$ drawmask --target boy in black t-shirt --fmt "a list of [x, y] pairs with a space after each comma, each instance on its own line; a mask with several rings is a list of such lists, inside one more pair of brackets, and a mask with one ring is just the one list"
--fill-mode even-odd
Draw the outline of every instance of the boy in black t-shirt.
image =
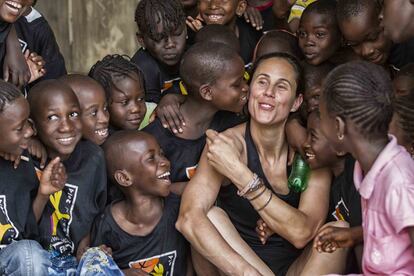
[[[120, 269], [127, 275], [186, 275], [191, 272], [187, 267], [188, 244], [184, 238], [175, 228], [180, 202], [178, 197], [170, 193], [170, 187], [171, 183], [169, 179], [170, 162], [164, 156], [157, 142], [154, 137], [144, 132], [130, 131], [119, 131], [109, 137], [104, 146], [108, 174], [113, 182], [117, 184], [124, 195], [124, 199], [113, 203], [106, 208], [104, 213], [97, 217], [91, 235], [92, 245], [97, 246], [103, 244], [112, 249], [112, 257]], [[85, 267], [81, 268], [81, 273], [89, 273], [88, 269], [93, 268], [87, 265], [91, 261], [84, 261]], [[103, 267], [100, 271], [108, 269], [108, 262], [101, 262], [96, 264]], [[89, 251], [84, 255], [83, 260], [96, 257], [88, 255]]]
[[[58, 157], [50, 162], [39, 182], [37, 178], [33, 162], [25, 150], [27, 149], [29, 140], [33, 133], [28, 121], [29, 113], [29, 105], [18, 89], [9, 83], [0, 80], [0, 132], [3, 136], [0, 140], [0, 247], [0, 275], [46, 275], [50, 264], [47, 255], [36, 241], [28, 239], [37, 238], [37, 222], [42, 212], [49, 195], [61, 189], [65, 183], [66, 177], [64, 168]], [[15, 156], [20, 156], [21, 160], [17, 166], [6, 160], [10, 155]]]
[[186, 184], [195, 172], [200, 157], [206, 142], [205, 131], [209, 128], [221, 131], [242, 122], [242, 117], [235, 114], [241, 112], [247, 100], [248, 87], [244, 79], [244, 63], [236, 51], [221, 43], [203, 42], [194, 45], [186, 52], [181, 63], [180, 72], [188, 94], [184, 103], [180, 106], [179, 110], [186, 119], [186, 123], [181, 133], [173, 132], [163, 127], [159, 119], [157, 119], [143, 130], [154, 135], [172, 165], [171, 171], [172, 191], [177, 194], [181, 194]]
[[93, 221], [96, 215], [103, 211], [106, 201], [106, 176], [104, 156], [102, 150], [96, 145], [88, 141], [80, 141], [82, 135], [81, 131], [80, 110], [79, 103], [73, 91], [61, 81], [55, 80], [46, 80], [34, 86], [31, 90], [28, 98], [31, 108], [31, 114], [38, 137], [45, 146], [49, 158], [59, 157], [65, 166], [68, 177], [62, 190], [51, 195], [39, 221], [39, 233], [41, 243], [49, 252], [52, 265], [49, 269], [49, 273], [56, 274], [69, 274], [76, 271], [77, 265], [75, 253], [83, 252], [83, 248], [89, 245], [88, 235]]

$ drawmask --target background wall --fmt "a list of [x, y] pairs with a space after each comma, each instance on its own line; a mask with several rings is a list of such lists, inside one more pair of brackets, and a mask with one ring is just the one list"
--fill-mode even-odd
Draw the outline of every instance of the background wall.
[[139, 0], [38, 0], [36, 7], [45, 17], [53, 29], [61, 51], [65, 58], [67, 68], [68, 72], [73, 72], [86, 73], [95, 62], [108, 54], [125, 54], [132, 56], [139, 46], [136, 37], [136, 24], [134, 21], [134, 15], [135, 9]]

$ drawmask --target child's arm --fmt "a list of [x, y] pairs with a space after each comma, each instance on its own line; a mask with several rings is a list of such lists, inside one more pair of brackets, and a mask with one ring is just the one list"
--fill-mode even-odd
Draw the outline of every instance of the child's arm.
[[320, 252], [325, 252], [330, 253], [334, 252], [337, 248], [350, 248], [354, 246], [363, 242], [363, 231], [362, 226], [360, 226], [349, 228], [333, 227], [335, 226], [325, 225], [319, 232], [315, 238], [314, 243], [314, 247]]
[[46, 149], [42, 143], [37, 139], [32, 137], [29, 141], [28, 150], [28, 151], [30, 154], [31, 155], [39, 159], [40, 159], [40, 169], [43, 169], [45, 166], [48, 157]]
[[37, 222], [39, 222], [45, 206], [48, 200], [50, 195], [63, 189], [67, 179], [65, 168], [61, 162], [59, 157], [54, 158], [43, 171], [40, 180], [38, 191], [36, 197], [33, 202], [32, 206], [35, 217]]
[[27, 84], [30, 78], [30, 71], [27, 64], [24, 56], [21, 51], [20, 44], [18, 40], [15, 28], [12, 25], [10, 32], [7, 37], [6, 44], [6, 55], [4, 59], [3, 68], [3, 79], [10, 82], [19, 87]]
[[32, 83], [46, 74], [45, 66], [45, 62], [42, 56], [41, 56], [34, 52], [30, 53], [27, 49], [24, 54], [27, 64], [29, 68], [31, 77], [28, 83]]
[[185, 120], [180, 111], [180, 106], [185, 100], [185, 96], [178, 94], [168, 94], [163, 96], [154, 113], [160, 120], [164, 128], [168, 128], [174, 133], [183, 132], [183, 126], [185, 126]]

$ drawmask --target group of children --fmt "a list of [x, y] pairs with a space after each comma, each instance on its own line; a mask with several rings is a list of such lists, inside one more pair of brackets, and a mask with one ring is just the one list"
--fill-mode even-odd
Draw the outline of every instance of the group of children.
[[[301, 62], [303, 86], [297, 90], [303, 95], [303, 103], [299, 111], [290, 114], [286, 127], [286, 135], [291, 149], [301, 154], [311, 169], [327, 168], [333, 173], [327, 222], [315, 236], [314, 245], [320, 252], [333, 252], [341, 248], [349, 248], [347, 268], [336, 273], [407, 275], [414, 273], [414, 218], [412, 212], [414, 197], [414, 38], [395, 44], [383, 30], [383, 1], [371, 0], [256, 1], [236, 0], [141, 0], [136, 8], [137, 39], [142, 47], [131, 57], [111, 53], [95, 63], [87, 75], [68, 74], [52, 31], [31, 0], [0, 0], [0, 46], [4, 81], [0, 81], [0, 242], [0, 274], [15, 275], [205, 275], [197, 266], [194, 250], [175, 227], [179, 213], [180, 196], [195, 173], [206, 142], [205, 132], [210, 128], [220, 132], [246, 121], [249, 115], [245, 107], [249, 97], [249, 73], [256, 60], [268, 54], [282, 52]], [[272, 232], [263, 220], [256, 229], [258, 238], [264, 247]], [[330, 221], [347, 221], [349, 228], [332, 227]], [[274, 29], [281, 17], [285, 29]]]

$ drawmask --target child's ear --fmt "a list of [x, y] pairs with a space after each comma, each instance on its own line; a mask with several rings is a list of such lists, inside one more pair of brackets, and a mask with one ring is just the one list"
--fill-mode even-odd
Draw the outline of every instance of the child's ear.
[[303, 94], [300, 94], [295, 98], [294, 103], [290, 111], [291, 112], [296, 112], [300, 107], [303, 102]]
[[144, 39], [141, 33], [137, 32], [136, 35], [138, 43], [145, 49], [146, 48], [145, 46]]
[[341, 117], [337, 116], [335, 118], [336, 130], [336, 134], [339, 141], [342, 141], [344, 138], [346, 130], [346, 124], [344, 120]]
[[246, 10], [247, 6], [247, 1], [245, 0], [239, 0], [238, 3], [236, 10], [237, 17], [238, 15], [239, 17], [243, 15]]
[[125, 170], [116, 170], [114, 173], [114, 178], [118, 184], [124, 187], [128, 187], [132, 185], [132, 179], [129, 173]]
[[213, 97], [212, 92], [211, 86], [208, 84], [204, 84], [200, 86], [199, 91], [200, 95], [204, 100], [211, 101]]
[[34, 122], [30, 117], [28, 120], [28, 121], [30, 125], [31, 129], [32, 127], [33, 132], [33, 136], [36, 136], [37, 134], [37, 130], [36, 126]]

